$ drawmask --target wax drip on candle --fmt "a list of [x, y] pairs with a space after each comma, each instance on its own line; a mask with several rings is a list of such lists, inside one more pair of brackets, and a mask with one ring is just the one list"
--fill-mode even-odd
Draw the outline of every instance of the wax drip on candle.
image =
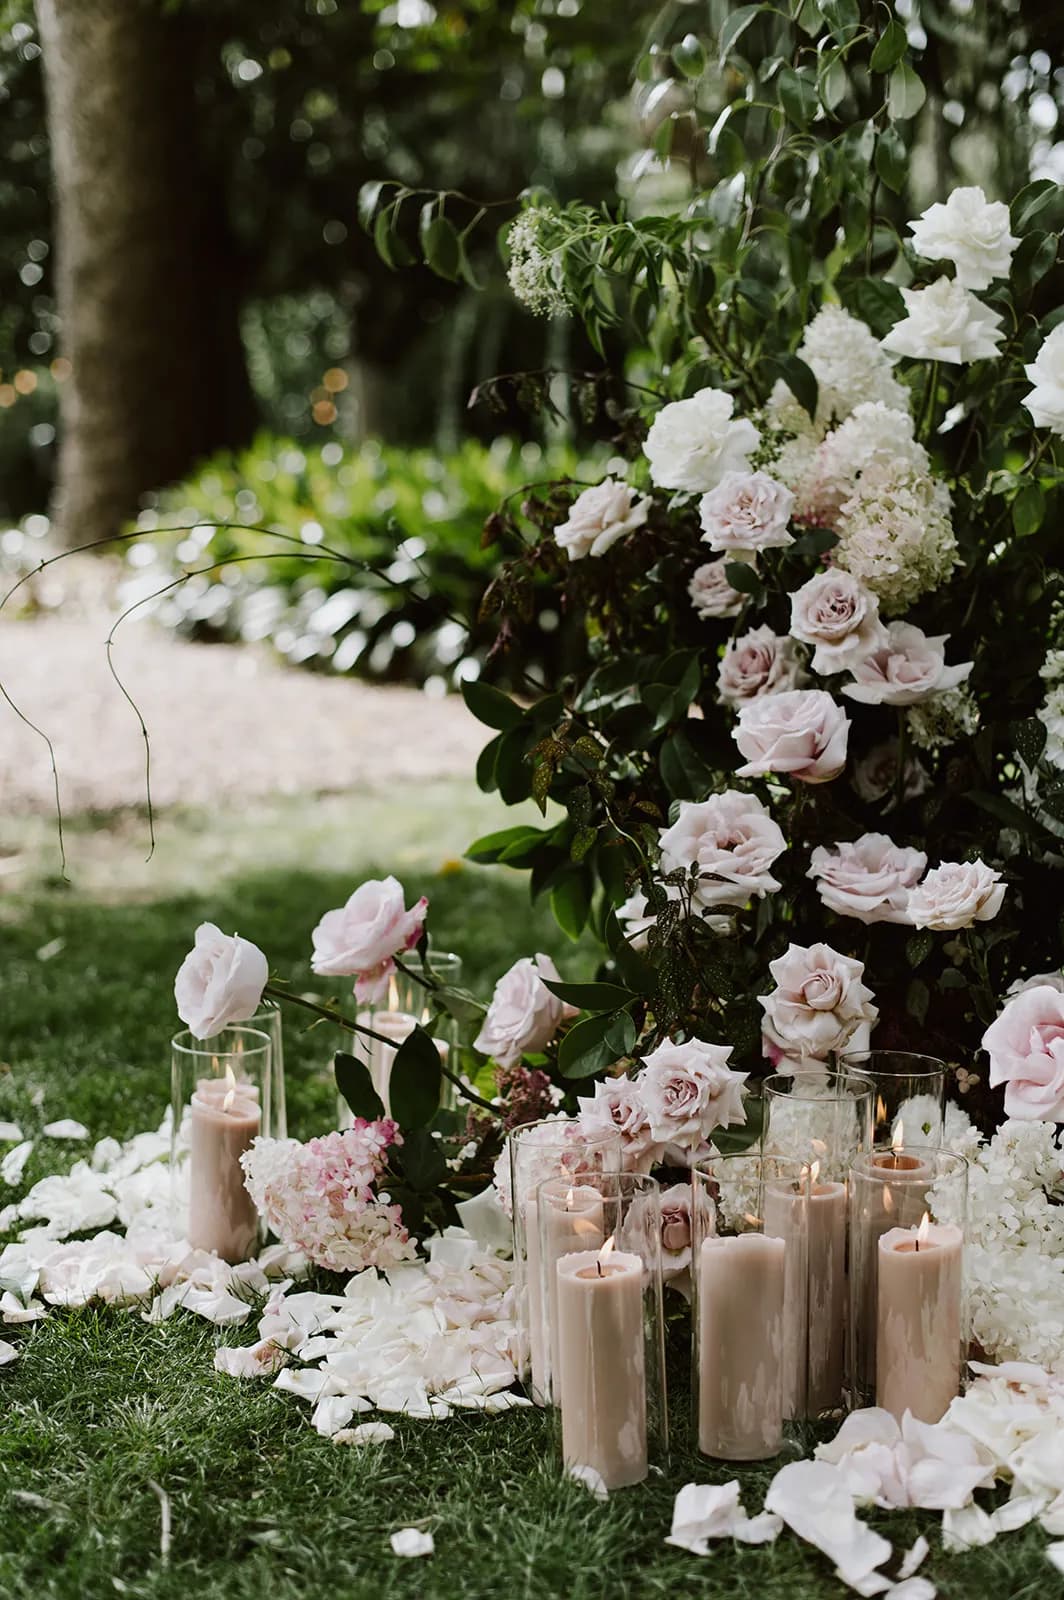
[[916, 1233], [915, 1250], [919, 1254], [921, 1243], [926, 1244], [928, 1236], [930, 1223], [929, 1213], [925, 1211]]
[[605, 1241], [598, 1255], [596, 1265], [599, 1278], [603, 1276], [603, 1265], [608, 1262], [609, 1258], [615, 1247], [615, 1240], [612, 1234]]

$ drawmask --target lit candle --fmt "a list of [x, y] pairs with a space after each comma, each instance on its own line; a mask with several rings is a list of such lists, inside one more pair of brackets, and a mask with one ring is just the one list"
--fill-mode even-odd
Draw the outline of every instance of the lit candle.
[[[529, 1290], [530, 1351], [533, 1398], [547, 1404], [551, 1397], [551, 1380], [558, 1367], [557, 1277], [556, 1264], [561, 1257], [575, 1251], [597, 1250], [604, 1242], [603, 1201], [598, 1189], [560, 1179], [542, 1184], [524, 1207], [524, 1213]], [[548, 1292], [544, 1301], [544, 1284]]]
[[926, 1213], [918, 1228], [890, 1230], [878, 1240], [878, 1282], [876, 1403], [901, 1420], [907, 1409], [919, 1421], [937, 1424], [960, 1389], [962, 1353], [963, 1240], [961, 1230], [953, 1225], [931, 1225]]
[[258, 1234], [258, 1213], [246, 1189], [240, 1159], [262, 1128], [258, 1087], [245, 1082], [238, 1083], [228, 1065], [225, 1080], [200, 1080], [191, 1100], [189, 1123], [189, 1243], [195, 1248], [211, 1251], [230, 1263], [242, 1262], [252, 1255]]
[[[843, 1402], [847, 1314], [846, 1246], [847, 1238], [847, 1188], [842, 1182], [819, 1182], [820, 1161], [813, 1161], [810, 1176], [808, 1211], [805, 1186], [775, 1182], [766, 1186], [764, 1230], [767, 1235], [790, 1239], [806, 1224], [808, 1301], [788, 1282], [784, 1416], [815, 1415], [839, 1407]], [[788, 1253], [788, 1262], [801, 1263], [800, 1249]], [[807, 1375], [808, 1383], [803, 1405], [803, 1380]]]
[[785, 1366], [786, 1246], [784, 1239], [752, 1232], [733, 1236], [712, 1236], [702, 1243], [698, 1265], [699, 1365], [699, 1446], [703, 1453], [723, 1459], [745, 1461], [766, 1459], [778, 1454], [783, 1438]]
[[383, 1010], [376, 1012], [359, 1012], [356, 1019], [359, 1024], [383, 1036], [386, 1040], [361, 1036], [360, 1042], [373, 1085], [383, 1105], [385, 1116], [390, 1116], [390, 1076], [398, 1048], [413, 1031], [418, 1020], [411, 1014], [395, 1010]]
[[567, 1467], [589, 1466], [598, 1472], [609, 1490], [644, 1481], [647, 1475], [647, 1404], [643, 1308], [643, 1262], [637, 1254], [613, 1251], [611, 1237], [599, 1252], [582, 1251], [561, 1255], [555, 1267], [557, 1281], [558, 1389], [561, 1410], [563, 1459]]

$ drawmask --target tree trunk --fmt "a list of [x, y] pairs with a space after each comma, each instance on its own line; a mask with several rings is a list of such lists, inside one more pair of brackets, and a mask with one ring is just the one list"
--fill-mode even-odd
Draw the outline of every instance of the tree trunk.
[[62, 437], [54, 509], [61, 537], [72, 544], [109, 536], [136, 512], [140, 495], [183, 474], [196, 459], [214, 449], [247, 441], [255, 419], [237, 323], [242, 278], [220, 201], [204, 173], [197, 149], [195, 19], [164, 12], [159, 0], [36, 0], [44, 63], [57, 216], [57, 276], [62, 348], [73, 369], [62, 392]]

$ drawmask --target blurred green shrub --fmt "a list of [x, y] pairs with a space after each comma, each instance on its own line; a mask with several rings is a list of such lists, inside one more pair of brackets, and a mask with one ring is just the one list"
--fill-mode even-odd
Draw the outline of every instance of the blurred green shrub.
[[[128, 545], [122, 597], [126, 606], [144, 602], [163, 623], [193, 638], [270, 642], [289, 662], [376, 679], [414, 681], [438, 693], [475, 674], [494, 638], [494, 625], [476, 622], [480, 600], [500, 558], [500, 547], [483, 544], [484, 523], [504, 499], [525, 486], [561, 477], [598, 482], [605, 470], [607, 451], [583, 458], [570, 448], [496, 440], [489, 446], [471, 441], [444, 457], [426, 449], [404, 450], [370, 441], [348, 449], [334, 440], [312, 447], [264, 435], [247, 452], [213, 458], [191, 479], [159, 494], [137, 523], [144, 536]], [[546, 589], [528, 620], [527, 656], [552, 674], [566, 654], [566, 627]], [[354, 567], [329, 551], [364, 565]]]

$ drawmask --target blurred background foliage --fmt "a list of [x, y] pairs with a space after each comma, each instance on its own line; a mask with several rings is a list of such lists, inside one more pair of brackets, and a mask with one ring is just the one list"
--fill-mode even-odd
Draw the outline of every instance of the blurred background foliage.
[[[376, 578], [344, 623], [352, 575], [324, 562], [233, 566], [212, 585], [206, 579], [167, 601], [166, 617], [198, 632], [264, 628], [290, 658], [391, 676], [454, 677], [446, 629], [452, 612], [467, 621], [497, 551], [480, 549], [479, 525], [499, 494], [537, 477], [578, 471], [578, 456], [622, 427], [624, 374], [651, 383], [654, 352], [627, 347], [618, 334], [596, 354], [570, 320], [533, 318], [511, 298], [499, 244], [523, 191], [540, 188], [565, 201], [622, 202], [637, 214], [683, 215], [692, 197], [728, 183], [738, 140], [771, 138], [771, 123], [755, 113], [720, 118], [737, 95], [751, 96], [725, 60], [720, 41], [746, 29], [742, 50], [768, 85], [785, 67], [771, 21], [727, 0], [0, 0], [0, 516], [36, 529], [55, 487], [63, 401], [67, 441], [59, 504], [93, 510], [62, 531], [71, 540], [105, 536], [147, 506], [149, 525], [193, 519], [271, 522], [298, 537], [308, 524], [360, 560], [405, 561], [402, 545], [421, 546], [422, 573], [391, 601]], [[908, 0], [899, 6], [928, 96], [910, 124], [897, 200], [906, 216], [957, 181], [1012, 193], [1030, 176], [1064, 177], [1064, 12], [1053, 0]], [[108, 231], [106, 162], [90, 199], [53, 158], [69, 133], [71, 103], [98, 120], [103, 147], [162, 152], [151, 214], [139, 228], [167, 235], [139, 251], [136, 207]], [[443, 278], [426, 265], [401, 270], [380, 259], [372, 216], [383, 201], [404, 195], [401, 217], [389, 227], [396, 267], [423, 254], [425, 199], [443, 189], [442, 211], [461, 237], [461, 259]], [[558, 409], [529, 406], [529, 384], [491, 389], [492, 403], [466, 407], [472, 387], [494, 374], [556, 369], [612, 371], [613, 400], [586, 405], [557, 383]], [[134, 556], [132, 583], [176, 569], [181, 537]], [[121, 436], [104, 494], [79, 498], [77, 479], [105, 473], [92, 439]], [[93, 304], [93, 269], [119, 275], [118, 311]], [[255, 536], [213, 534], [205, 560], [248, 552]], [[78, 91], [78, 64], [106, 77], [114, 69], [109, 100]], [[793, 0], [819, 13], [874, 10], [874, 0]], [[87, 410], [109, 408], [80, 450], [69, 449]], [[57, 231], [68, 241], [66, 287], [56, 270]], [[15, 529], [1, 537], [9, 556], [33, 543]], [[532, 442], [546, 455], [527, 473], [520, 446]], [[90, 58], [94, 28], [111, 27], [102, 55]], [[430, 643], [404, 643], [409, 624]], [[86, 336], [78, 326], [92, 310], [98, 317]], [[102, 217], [94, 264], [92, 227]], [[162, 62], [168, 91], [155, 92]], [[564, 648], [564, 629], [544, 649]]]

